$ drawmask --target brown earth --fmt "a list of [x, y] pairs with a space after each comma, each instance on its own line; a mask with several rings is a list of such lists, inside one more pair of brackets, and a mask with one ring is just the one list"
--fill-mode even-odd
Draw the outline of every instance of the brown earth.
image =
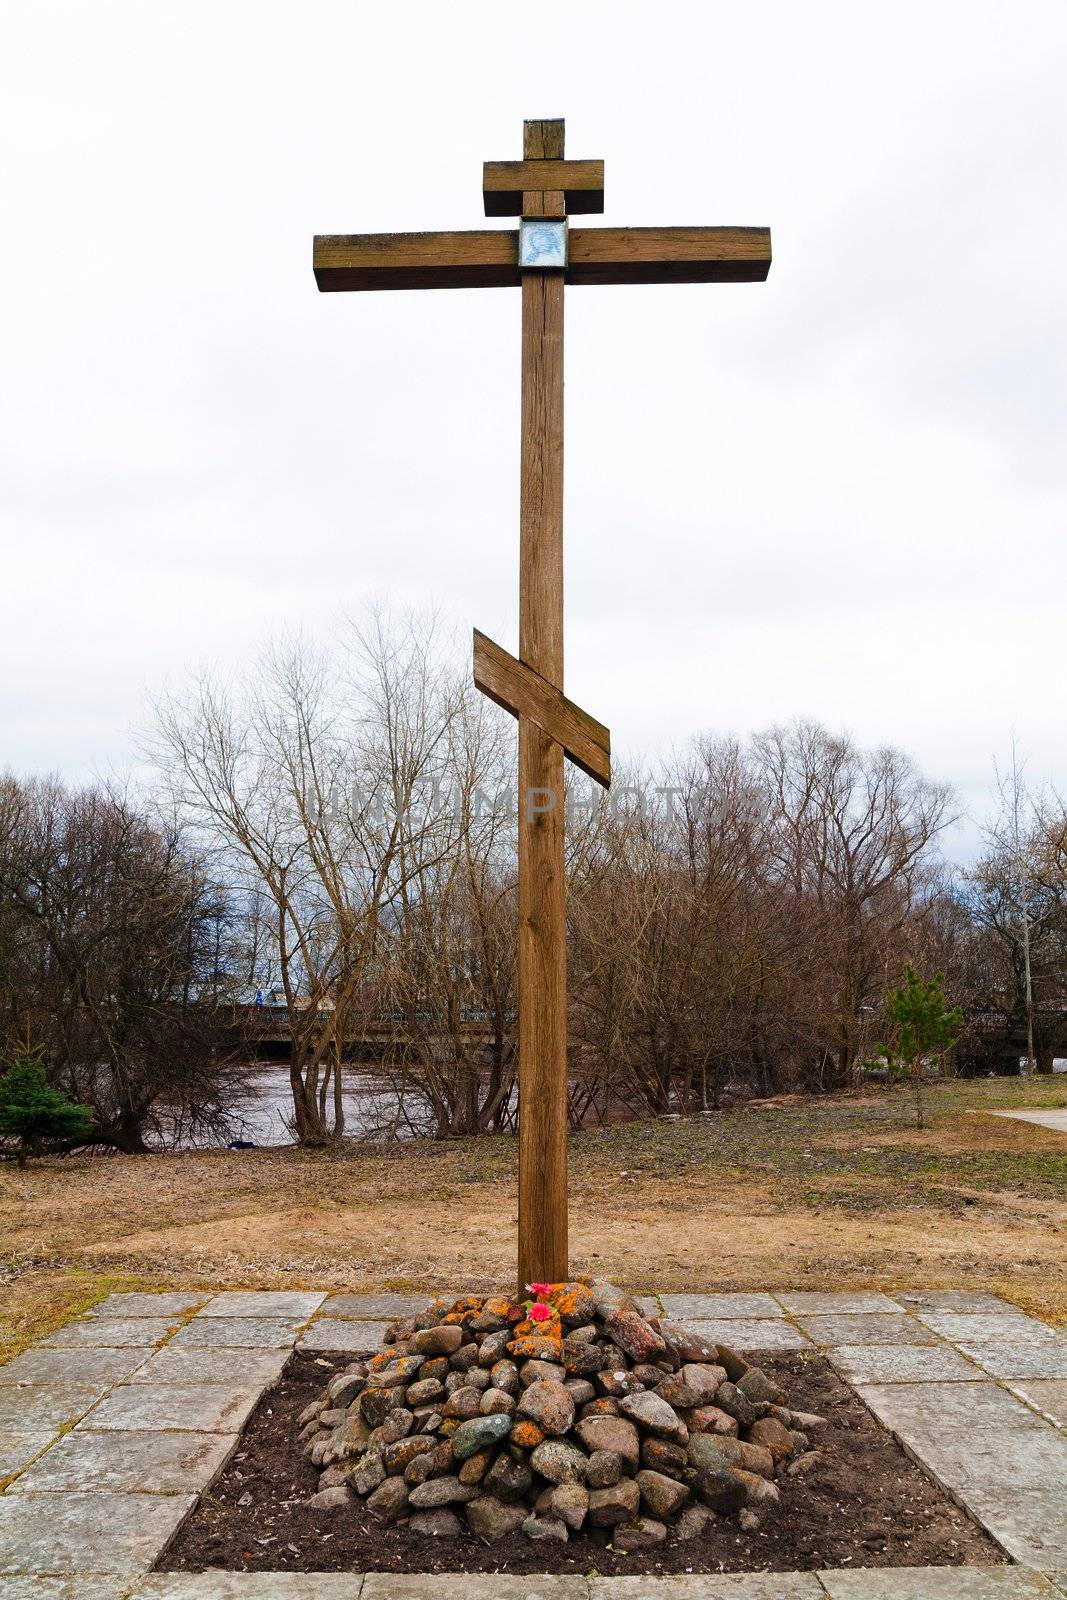
[[744, 1533], [735, 1518], [715, 1517], [703, 1537], [647, 1553], [624, 1556], [586, 1530], [566, 1543], [532, 1543], [520, 1533], [488, 1545], [467, 1537], [440, 1541], [380, 1523], [362, 1504], [331, 1512], [308, 1511], [299, 1503], [317, 1491], [318, 1473], [297, 1450], [298, 1415], [321, 1392], [332, 1370], [345, 1367], [351, 1357], [297, 1354], [250, 1419], [233, 1459], [157, 1563], [158, 1570], [252, 1570], [469, 1571], [619, 1575], [630, 1573], [811, 1570], [852, 1565], [867, 1567], [991, 1565], [1004, 1559], [997, 1547], [903, 1451], [823, 1359], [801, 1355], [754, 1357], [787, 1390], [789, 1405], [826, 1416], [831, 1424], [804, 1474], [780, 1480], [780, 1503], [762, 1516], [758, 1530]]
[[[980, 1114], [986, 1108], [1067, 1105], [1067, 1082], [1045, 1078], [946, 1083], [930, 1092], [930, 1127], [916, 1131], [907, 1090], [890, 1089], [826, 1098], [792, 1096], [675, 1122], [630, 1123], [576, 1136], [571, 1141], [571, 1267], [642, 1289], [987, 1287], [1055, 1323], [1067, 1323], [1067, 1137], [1048, 1129]], [[20, 1174], [11, 1163], [0, 1164], [0, 1355], [15, 1351], [115, 1288], [239, 1286], [443, 1290], [510, 1288], [515, 1254], [515, 1140], [494, 1138], [412, 1145], [387, 1154], [352, 1145], [326, 1151], [276, 1150], [46, 1160]]]

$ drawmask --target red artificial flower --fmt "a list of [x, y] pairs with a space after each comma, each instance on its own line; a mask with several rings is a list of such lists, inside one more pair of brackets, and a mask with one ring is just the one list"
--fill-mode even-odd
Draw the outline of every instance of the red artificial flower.
[[537, 1322], [543, 1322], [551, 1319], [552, 1315], [551, 1308], [545, 1304], [540, 1302], [532, 1305], [529, 1309], [528, 1315], [530, 1321]]
[[527, 1285], [527, 1290], [538, 1297], [543, 1298], [549, 1295], [553, 1286], [549, 1283], [543, 1283], [535, 1282]]

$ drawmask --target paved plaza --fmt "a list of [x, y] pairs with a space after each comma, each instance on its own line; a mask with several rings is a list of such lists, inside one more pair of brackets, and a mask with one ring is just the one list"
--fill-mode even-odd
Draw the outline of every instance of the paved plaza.
[[1027, 1122], [1050, 1130], [1067, 1133], [1067, 1109], [1061, 1110], [1003, 1110], [987, 1113], [1001, 1117]]
[[225, 1465], [252, 1410], [295, 1349], [369, 1352], [377, 1347], [388, 1319], [423, 1309], [426, 1296], [227, 1291], [216, 1294], [117, 1294], [0, 1369], [0, 1600], [345, 1600], [543, 1600], [936, 1600], [1052, 1600], [1067, 1593], [1067, 1336], [990, 1294], [974, 1291], [665, 1294], [644, 1297], [644, 1305], [743, 1350], [819, 1350], [902, 1445], [990, 1534], [1012, 1563], [996, 1568], [883, 1569], [717, 1576], [597, 1578], [257, 1573], [152, 1574], [150, 1570], [179, 1526]]

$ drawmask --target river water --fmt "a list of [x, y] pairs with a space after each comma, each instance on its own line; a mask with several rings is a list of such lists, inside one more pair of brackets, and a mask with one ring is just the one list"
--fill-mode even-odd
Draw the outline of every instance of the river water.
[[[285, 1146], [295, 1142], [291, 1130], [293, 1106], [288, 1067], [265, 1065], [256, 1070], [250, 1079], [247, 1093], [234, 1110], [231, 1137], [263, 1147]], [[394, 1121], [399, 1107], [399, 1095], [372, 1076], [348, 1068], [344, 1071], [343, 1092], [346, 1137], [360, 1137]], [[396, 1132], [402, 1137], [412, 1134], [402, 1118]], [[408, 1108], [412, 1120], [418, 1117], [419, 1106], [412, 1102]]]
[[[246, 1094], [233, 1111], [231, 1138], [247, 1141], [259, 1147], [279, 1147], [295, 1143], [290, 1126], [293, 1110], [288, 1068], [284, 1066], [264, 1064], [250, 1076]], [[396, 1136], [402, 1138], [415, 1136], [426, 1113], [421, 1103], [409, 1097], [406, 1108], [401, 1108], [398, 1094], [373, 1076], [347, 1066], [344, 1070], [343, 1097], [347, 1137], [357, 1138], [396, 1123]], [[1067, 1059], [1056, 1059], [1054, 1071], [1067, 1073]], [[202, 1140], [201, 1145], [216, 1142]]]

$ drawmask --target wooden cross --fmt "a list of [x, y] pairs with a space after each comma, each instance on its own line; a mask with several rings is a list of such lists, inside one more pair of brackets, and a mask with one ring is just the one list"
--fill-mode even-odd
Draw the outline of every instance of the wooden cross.
[[520, 563], [519, 656], [514, 657], [476, 630], [474, 637], [474, 682], [519, 721], [518, 915], [519, 1183], [518, 1285], [568, 1277], [567, 1214], [568, 1077], [564, 876], [563, 755], [605, 787], [610, 783], [609, 731], [563, 695], [563, 321], [565, 285], [756, 281], [766, 279], [771, 258], [769, 229], [704, 227], [569, 229], [567, 215], [603, 211], [604, 162], [564, 159], [564, 121], [526, 121], [522, 161], [484, 163], [482, 184], [485, 215], [521, 217], [519, 230], [315, 237], [313, 266], [320, 291], [521, 286], [522, 296]]

